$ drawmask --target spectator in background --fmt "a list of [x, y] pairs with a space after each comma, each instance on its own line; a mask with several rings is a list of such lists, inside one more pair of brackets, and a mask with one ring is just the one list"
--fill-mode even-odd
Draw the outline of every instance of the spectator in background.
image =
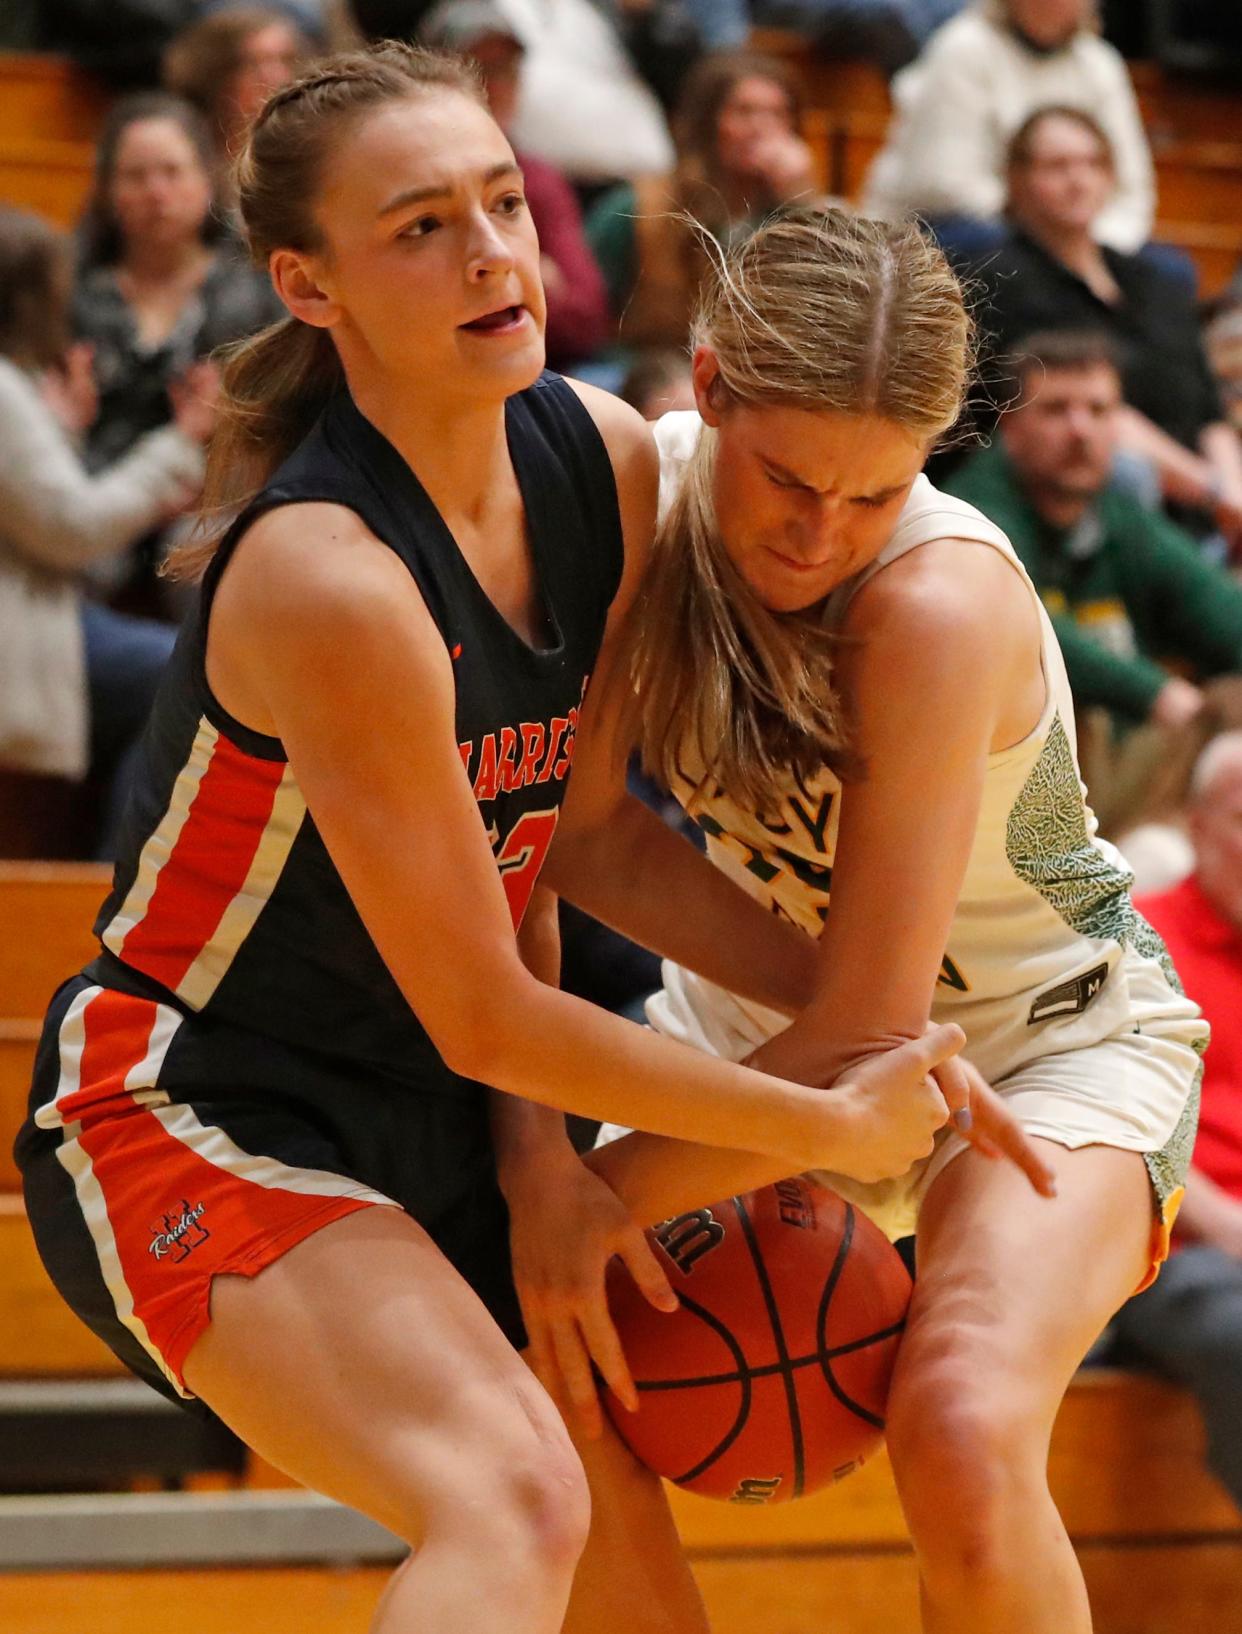
[[863, 205], [869, 212], [893, 218], [916, 213], [929, 220], [949, 251], [968, 256], [998, 240], [1005, 201], [1005, 157], [1009, 138], [1035, 107], [1066, 104], [1091, 110], [1107, 133], [1116, 157], [1116, 188], [1094, 225], [1100, 240], [1122, 250], [1136, 252], [1150, 237], [1155, 202], [1151, 155], [1126, 67], [1118, 53], [1091, 30], [1092, 0], [979, 0], [933, 35], [923, 55], [893, 81], [895, 112], [886, 143], [869, 173]]
[[651, 422], [657, 420], [666, 413], [696, 409], [689, 353], [686, 348], [645, 348], [636, 354], [621, 384], [618, 395]]
[[213, 209], [212, 143], [201, 116], [185, 102], [162, 92], [140, 93], [116, 103], [101, 134], [95, 184], [80, 230], [81, 266], [73, 304], [74, 333], [93, 344], [100, 405], [84, 444], [88, 466], [99, 470], [124, 455], [143, 435], [170, 422], [174, 412], [171, 388], [193, 364], [222, 345], [252, 333], [276, 316], [279, 309], [267, 278], [251, 268]]
[[1121, 367], [1125, 406], [1118, 421], [1121, 445], [1153, 462], [1165, 497], [1212, 516], [1224, 503], [1234, 521], [1228, 533], [1236, 543], [1242, 536], [1242, 446], [1235, 431], [1224, 421], [1221, 398], [1205, 353], [1192, 294], [1178, 280], [1146, 257], [1123, 253], [1099, 242], [1095, 230], [1115, 187], [1115, 164], [1109, 139], [1093, 115], [1072, 107], [1048, 107], [1032, 112], [1011, 138], [1007, 159], [1010, 234], [983, 267], [989, 296], [985, 319], [1002, 367], [1022, 335], [1055, 328], [1098, 329], [1112, 336]]
[[521, 92], [511, 138], [521, 149], [549, 161], [579, 184], [599, 184], [623, 177], [666, 173], [674, 157], [667, 124], [657, 97], [643, 80], [628, 54], [612, 7], [590, 0], [498, 0], [506, 18], [526, 47]]
[[[628, 176], [664, 172], [672, 164], [672, 148], [660, 99], [642, 73], [657, 80], [665, 98], [688, 61], [684, 38], [673, 39], [671, 55], [663, 53], [665, 13], [673, 0], [495, 0], [507, 24], [525, 48], [521, 93], [510, 139], [525, 152], [543, 158], [580, 185], [597, 186]], [[370, 40], [422, 38], [424, 21], [433, 10], [434, 0], [349, 0], [350, 9], [360, 31]]]
[[820, 53], [874, 62], [891, 75], [908, 64], [936, 29], [961, 10], [964, 0], [755, 0], [754, 15], [757, 23], [772, 22], [807, 33]]
[[[542, 279], [547, 299], [546, 349], [549, 368], [564, 370], [595, 355], [609, 336], [607, 297], [602, 275], [586, 240], [577, 199], [566, 178], [549, 163], [517, 149], [517, 157], [523, 171], [526, 199], [540, 242]], [[494, 0], [444, 0], [422, 21], [422, 41], [472, 57], [481, 71], [492, 115], [506, 133], [510, 130], [518, 102], [524, 52], [523, 44]]]
[[197, 493], [203, 474], [202, 447], [211, 430], [215, 383], [211, 365], [201, 365], [173, 387], [173, 422], [140, 438], [122, 458], [89, 475], [76, 452], [76, 438], [94, 412], [89, 349], [69, 346], [69, 306], [72, 272], [70, 244], [35, 215], [0, 209], [0, 765], [70, 778], [97, 777], [105, 787], [105, 814], [98, 852], [110, 856], [136, 743], [174, 637], [171, 629], [96, 605], [81, 594], [80, 575], [89, 564], [123, 551], [141, 534], [176, 515]]
[[175, 37], [165, 54], [163, 78], [166, 89], [194, 105], [207, 120], [213, 134], [215, 151], [214, 174], [218, 204], [232, 212], [236, 200], [231, 165], [246, 127], [268, 96], [294, 77], [309, 48], [309, 42], [287, 15], [269, 8], [227, 7], [208, 13]]
[[1242, 437], [1242, 271], [1238, 271], [1224, 295], [1215, 304], [1204, 335], [1209, 362], [1221, 392], [1224, 415], [1238, 437]]
[[1052, 617], [1077, 704], [1104, 707], [1122, 724], [1149, 721], [1166, 728], [1182, 728], [1195, 718], [1205, 702], [1199, 686], [1162, 668], [1159, 660], [1179, 660], [1201, 678], [1242, 672], [1242, 591], [1226, 573], [1203, 559], [1192, 540], [1161, 514], [1109, 485], [1122, 415], [1121, 381], [1108, 336], [1064, 331], [1032, 336], [1022, 347], [1018, 402], [1002, 419], [993, 445], [977, 453], [943, 486], [975, 506], [1008, 534]]
[[1156, 1285], [1127, 1303], [1114, 1321], [1114, 1359], [1154, 1366], [1191, 1390], [1199, 1402], [1207, 1433], [1209, 1466], [1242, 1509], [1242, 732], [1233, 731], [1213, 739], [1202, 753], [1192, 776], [1188, 824], [1195, 857], [1195, 874], [1165, 894], [1136, 899], [1136, 905], [1161, 934], [1188, 992], [1200, 1004], [1213, 1032], [1206, 1056], [1198, 1135], [1172, 1253]]
[[672, 174], [620, 185], [599, 198], [587, 217], [587, 233], [604, 274], [624, 346], [685, 347], [695, 298], [708, 262], [706, 244], [683, 215], [691, 216], [722, 244], [744, 235], [780, 205], [813, 201], [819, 192], [813, 155], [799, 133], [802, 110], [800, 88], [790, 69], [777, 59], [738, 51], [704, 58], [689, 76], [674, 123], [678, 158]]
[[[65, 53], [119, 90], [153, 88], [161, 82], [163, 56], [176, 36], [200, 19], [229, 4], [229, 0], [47, 0], [40, 8], [40, 48]], [[299, 32], [321, 43], [327, 32], [332, 0], [265, 0], [266, 8], [288, 19]]]

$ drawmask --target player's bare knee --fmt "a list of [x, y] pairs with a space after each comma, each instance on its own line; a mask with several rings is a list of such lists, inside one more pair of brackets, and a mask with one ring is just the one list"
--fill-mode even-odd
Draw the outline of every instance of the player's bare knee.
[[1004, 1572], [1004, 1554], [1012, 1547], [1011, 1522], [1033, 1497], [1045, 1490], [1046, 1438], [1032, 1413], [1000, 1392], [977, 1386], [974, 1395], [959, 1378], [946, 1396], [931, 1379], [926, 1390], [908, 1391], [894, 1403], [887, 1427], [889, 1454], [905, 1513], [920, 1556], [927, 1566], [976, 1580]]
[[[590, 1522], [590, 1498], [585, 1472], [558, 1414], [536, 1384], [529, 1394], [521, 1380], [515, 1394], [507, 1397], [504, 1406], [472, 1417], [467, 1426], [457, 1425], [450, 1434], [452, 1451], [440, 1465], [443, 1475], [421, 1502], [426, 1537], [469, 1530], [476, 1534], [479, 1557], [500, 1570], [572, 1571], [584, 1547]], [[486, 1504], [479, 1504], [479, 1493], [486, 1493]]]

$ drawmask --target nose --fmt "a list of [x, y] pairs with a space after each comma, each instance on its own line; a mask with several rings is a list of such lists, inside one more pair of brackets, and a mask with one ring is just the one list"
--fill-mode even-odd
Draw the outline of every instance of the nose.
[[473, 215], [470, 223], [467, 256], [467, 276], [472, 283], [481, 283], [493, 276], [511, 271], [515, 263], [512, 249], [490, 213], [480, 210]]
[[838, 496], [825, 494], [807, 497], [788, 525], [787, 536], [798, 557], [808, 563], [815, 563], [826, 559], [831, 550], [833, 540], [840, 528], [842, 502]]

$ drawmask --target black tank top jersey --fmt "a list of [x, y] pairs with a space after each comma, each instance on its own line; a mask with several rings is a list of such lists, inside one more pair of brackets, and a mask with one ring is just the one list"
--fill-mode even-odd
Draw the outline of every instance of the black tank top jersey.
[[[244, 527], [267, 509], [294, 502], [327, 501], [347, 506], [401, 558], [416, 581], [454, 663], [457, 739], [517, 926], [555, 829], [572, 760], [579, 709], [622, 569], [623, 545], [611, 460], [591, 419], [566, 382], [549, 372], [505, 407], [509, 448], [520, 487], [550, 646], [533, 649], [513, 630], [484, 593], [420, 483], [395, 449], [341, 390], [306, 438], [227, 533], [204, 581], [199, 606], [181, 635], [146, 733], [144, 771], [130, 808], [112, 891], [94, 927], [104, 950], [87, 972], [103, 984], [172, 1002], [179, 1010], [273, 1041], [273, 1058], [307, 1049], [442, 1095], [478, 1091], [446, 1067], [385, 966], [322, 842], [279, 741], [248, 729], [223, 710], [206, 685], [205, 646], [211, 595]], [[446, 957], [446, 949], [429, 944], [419, 952], [430, 961]]]

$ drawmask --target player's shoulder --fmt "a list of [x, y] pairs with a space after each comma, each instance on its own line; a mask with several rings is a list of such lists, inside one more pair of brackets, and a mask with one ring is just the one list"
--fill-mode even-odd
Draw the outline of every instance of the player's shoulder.
[[318, 500], [277, 505], [256, 517], [237, 537], [215, 598], [215, 608], [257, 621], [275, 617], [285, 626], [300, 618], [320, 621], [388, 623], [396, 608], [419, 598], [414, 580], [394, 551], [381, 540], [358, 513], [345, 505]]
[[957, 662], [968, 654], [1002, 656], [1030, 620], [1034, 600], [1018, 564], [993, 546], [976, 539], [946, 534], [905, 552], [867, 580], [850, 603], [847, 632], [868, 641], [881, 640], [896, 652], [953, 653]]

